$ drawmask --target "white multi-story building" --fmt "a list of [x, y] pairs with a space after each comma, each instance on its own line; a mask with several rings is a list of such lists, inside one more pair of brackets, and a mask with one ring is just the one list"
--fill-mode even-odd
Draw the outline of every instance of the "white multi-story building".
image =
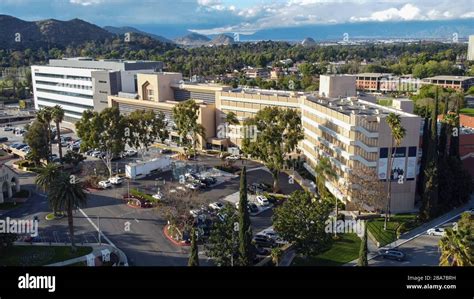
[[107, 106], [107, 95], [116, 94], [120, 91], [131, 92], [136, 92], [136, 74], [141, 73], [152, 72], [162, 69], [162, 62], [140, 61], [104, 60], [98, 61], [87, 58], [68, 58], [70, 59], [50, 60], [49, 65], [42, 66], [36, 65], [31, 67], [32, 78], [35, 108], [37, 109], [59, 105], [65, 110], [65, 121], [74, 122], [81, 118], [83, 111], [91, 109], [99, 111]]
[[470, 35], [469, 37], [468, 46], [468, 52], [467, 59], [470, 61], [474, 61], [474, 35]]

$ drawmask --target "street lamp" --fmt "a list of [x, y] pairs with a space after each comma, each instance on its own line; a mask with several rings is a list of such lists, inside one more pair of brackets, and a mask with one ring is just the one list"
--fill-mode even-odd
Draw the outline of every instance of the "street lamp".
[[239, 222], [234, 222], [234, 228], [232, 234], [232, 244], [231, 261], [231, 265], [233, 268], [234, 264], [234, 247], [235, 243], [234, 238], [235, 232], [239, 232]]

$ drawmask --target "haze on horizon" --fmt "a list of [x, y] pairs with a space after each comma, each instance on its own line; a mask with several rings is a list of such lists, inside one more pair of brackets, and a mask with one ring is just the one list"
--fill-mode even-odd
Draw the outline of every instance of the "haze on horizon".
[[280, 30], [284, 31], [311, 26], [331, 25], [348, 26], [352, 25], [356, 27], [366, 23], [386, 23], [397, 22], [401, 24], [419, 21], [456, 21], [474, 28], [474, 8], [472, 0], [457, 0], [454, 6], [451, 0], [328, 0], [177, 0], [144, 1], [140, 0], [53, 0], [49, 1], [33, 0], [2, 0], [0, 4], [0, 13], [14, 16], [28, 21], [52, 18], [62, 20], [77, 18], [102, 26], [131, 26], [157, 34], [169, 33], [164, 36], [175, 37], [189, 31], [207, 35], [226, 33], [237, 33], [250, 37], [258, 32]]

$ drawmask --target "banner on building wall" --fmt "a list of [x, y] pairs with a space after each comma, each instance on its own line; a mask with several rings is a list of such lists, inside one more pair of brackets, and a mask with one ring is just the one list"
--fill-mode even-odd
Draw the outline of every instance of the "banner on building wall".
[[417, 148], [415, 147], [409, 147], [408, 150], [407, 170], [406, 179], [409, 180], [414, 180], [416, 176], [417, 168]]
[[[399, 176], [404, 176], [405, 178], [406, 172], [405, 166], [407, 155], [406, 151], [407, 151], [406, 147], [402, 147], [392, 149], [392, 154], [393, 158], [392, 167], [390, 174], [390, 179], [393, 181], [398, 180]], [[378, 163], [378, 176], [380, 180], [387, 180], [387, 175], [388, 165], [390, 161], [389, 158], [389, 148], [380, 148], [380, 151]]]
[[388, 148], [380, 148], [380, 151], [378, 165], [378, 176], [380, 180], [386, 180], [387, 176], [388, 162]]

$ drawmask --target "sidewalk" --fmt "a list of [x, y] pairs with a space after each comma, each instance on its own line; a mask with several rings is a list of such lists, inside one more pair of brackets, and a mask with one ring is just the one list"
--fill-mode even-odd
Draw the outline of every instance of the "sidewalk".
[[[119, 264], [122, 266], [128, 266], [128, 260], [126, 256], [123, 251], [111, 245], [102, 243], [100, 246], [97, 242], [96, 244], [89, 244], [85, 247], [93, 247], [93, 252], [89, 253], [97, 257], [102, 255], [102, 250], [107, 249], [112, 253], [118, 254], [119, 258]], [[65, 266], [73, 264], [84, 261], [87, 261], [87, 255], [85, 255], [68, 260], [59, 262], [53, 264], [45, 265], [46, 266]], [[62, 243], [47, 243], [39, 242], [35, 243], [23, 242], [14, 242], [14, 245], [23, 246], [66, 246]]]
[[[373, 242], [370, 242], [370, 237], [368, 243], [369, 249], [368, 260], [372, 259], [379, 255], [378, 251], [382, 249], [392, 249], [400, 246], [425, 233], [429, 229], [443, 224], [458, 216], [462, 212], [469, 208], [474, 207], [474, 195], [471, 195], [471, 200], [466, 203], [466, 204], [451, 211], [416, 228], [404, 234], [397, 240], [378, 249]], [[358, 259], [356, 259], [344, 265], [345, 266], [356, 266]]]

